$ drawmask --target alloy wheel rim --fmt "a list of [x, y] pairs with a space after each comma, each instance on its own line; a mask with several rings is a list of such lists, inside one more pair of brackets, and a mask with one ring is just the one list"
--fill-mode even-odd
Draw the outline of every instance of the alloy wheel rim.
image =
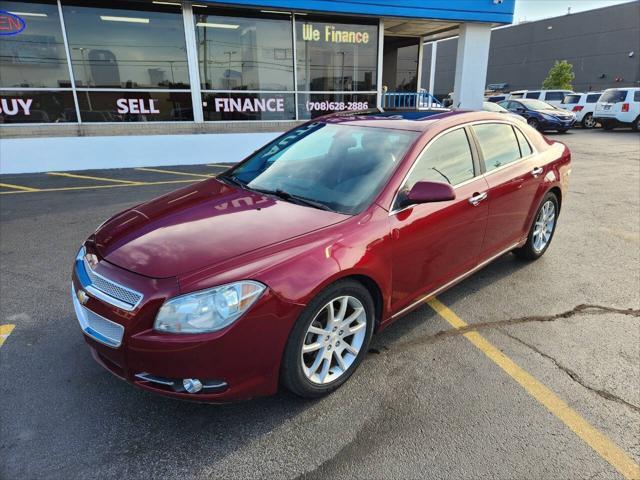
[[528, 120], [528, 124], [533, 127], [536, 128], [538, 124], [537, 120], [531, 118]]
[[555, 226], [555, 219], [556, 215], [554, 203], [550, 200], [547, 200], [543, 205], [536, 219], [533, 234], [533, 247], [536, 252], [541, 252], [548, 245]]
[[308, 380], [317, 385], [323, 385], [334, 381], [340, 377], [352, 366], [358, 355], [364, 342], [366, 332], [367, 320], [366, 312], [360, 300], [352, 296], [341, 296], [330, 301], [317, 313], [310, 325], [305, 336], [300, 355], [303, 371]]
[[588, 115], [584, 122], [586, 128], [592, 128], [594, 127], [596, 123], [592, 115], [589, 116]]

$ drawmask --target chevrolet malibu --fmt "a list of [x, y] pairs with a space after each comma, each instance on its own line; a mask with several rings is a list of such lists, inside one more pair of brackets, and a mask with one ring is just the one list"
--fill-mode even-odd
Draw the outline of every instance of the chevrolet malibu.
[[72, 274], [72, 300], [79, 323], [95, 360], [115, 375], [144, 389], [172, 397], [208, 402], [223, 402], [276, 393], [280, 385], [302, 397], [319, 397], [341, 386], [361, 364], [373, 334], [507, 252], [530, 261], [543, 255], [552, 241], [570, 172], [570, 152], [564, 144], [549, 140], [529, 126], [501, 114], [478, 112], [400, 115], [364, 112], [323, 117], [292, 129], [222, 174], [133, 207], [110, 218], [89, 237], [78, 252]]

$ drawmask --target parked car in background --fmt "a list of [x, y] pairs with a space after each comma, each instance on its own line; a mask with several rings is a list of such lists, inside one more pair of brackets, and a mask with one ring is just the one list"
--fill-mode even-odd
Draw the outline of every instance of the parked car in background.
[[519, 91], [510, 92], [509, 99], [531, 99], [540, 100], [550, 104], [556, 107], [560, 107], [565, 95], [575, 93], [570, 90], [521, 90]]
[[305, 398], [327, 395], [349, 379], [366, 355], [372, 335], [507, 252], [527, 260], [539, 259], [551, 244], [569, 179], [571, 155], [565, 144], [548, 140], [533, 129], [505, 115], [485, 112], [451, 112], [406, 119], [398, 112], [352, 112], [312, 120], [280, 136], [226, 172], [123, 211], [102, 224], [80, 247], [73, 266], [71, 299], [82, 330], [95, 360], [121, 379], [158, 394], [200, 402], [224, 402], [275, 393], [280, 385]]
[[588, 93], [580, 93], [566, 94], [560, 106], [560, 107], [575, 114], [576, 118], [576, 122], [579, 122], [583, 128], [590, 129], [596, 127], [597, 123], [593, 116], [596, 104], [601, 95], [602, 92], [590, 92]]
[[612, 88], [604, 91], [598, 101], [593, 115], [595, 120], [600, 123], [605, 130], [610, 130], [618, 126], [625, 126], [630, 127], [635, 131], [640, 131], [640, 88]]
[[523, 116], [529, 125], [542, 132], [550, 130], [555, 130], [561, 133], [568, 131], [575, 123], [575, 114], [556, 107], [548, 103], [538, 100], [530, 99], [510, 100], [499, 102], [499, 105], [513, 113]]
[[508, 115], [515, 120], [525, 123], [528, 121], [522, 116], [518, 114], [511, 112], [498, 104], [499, 103], [494, 103], [486, 100], [483, 104], [483, 110], [496, 113], [500, 113]]
[[493, 94], [486, 97], [485, 96], [485, 101], [490, 102], [496, 103], [505, 100], [509, 97], [509, 94], [504, 93], [502, 94]]

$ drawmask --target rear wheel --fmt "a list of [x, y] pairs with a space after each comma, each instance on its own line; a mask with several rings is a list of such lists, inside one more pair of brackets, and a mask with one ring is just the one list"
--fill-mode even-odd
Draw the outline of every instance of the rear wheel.
[[374, 303], [367, 289], [361, 284], [352, 280], [344, 280], [331, 285], [310, 302], [296, 323], [289, 338], [282, 361], [281, 382], [287, 389], [300, 396], [307, 398], [315, 398], [328, 394], [339, 387], [353, 374], [365, 355], [372, 335], [375, 316]]
[[637, 132], [640, 131], [640, 114], [632, 124], [632, 130]]
[[603, 129], [608, 131], [613, 130], [614, 126], [614, 124], [612, 121], [606, 120], [607, 121], [603, 121], [602, 124]]
[[526, 120], [529, 125], [537, 130], [539, 130], [539, 125], [540, 127], [538, 120], [534, 118], [530, 118]]
[[591, 129], [596, 127], [597, 123], [593, 117], [592, 113], [587, 113], [583, 118], [581, 122], [582, 127], [586, 129]]
[[529, 232], [526, 243], [521, 247], [513, 250], [514, 255], [527, 260], [536, 260], [544, 254], [551, 242], [555, 231], [557, 219], [559, 211], [559, 203], [555, 193], [549, 192], [544, 197], [536, 213], [534, 222]]

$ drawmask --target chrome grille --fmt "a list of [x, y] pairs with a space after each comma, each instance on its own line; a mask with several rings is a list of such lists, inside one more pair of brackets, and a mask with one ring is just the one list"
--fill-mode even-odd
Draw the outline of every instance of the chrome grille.
[[137, 305], [142, 298], [142, 295], [138, 293], [117, 284], [97, 274], [87, 265], [85, 260], [84, 263], [85, 270], [91, 282], [91, 286], [116, 299], [133, 306]]
[[82, 286], [91, 295], [119, 308], [129, 311], [134, 310], [143, 299], [143, 295], [135, 291], [106, 278], [102, 275], [95, 273], [85, 259], [85, 249], [81, 248], [76, 258], [76, 272]]
[[77, 318], [84, 333], [99, 342], [113, 348], [117, 348], [121, 345], [124, 332], [124, 327], [97, 314], [81, 305], [77, 297], [75, 289], [72, 284], [72, 297], [74, 308]]

